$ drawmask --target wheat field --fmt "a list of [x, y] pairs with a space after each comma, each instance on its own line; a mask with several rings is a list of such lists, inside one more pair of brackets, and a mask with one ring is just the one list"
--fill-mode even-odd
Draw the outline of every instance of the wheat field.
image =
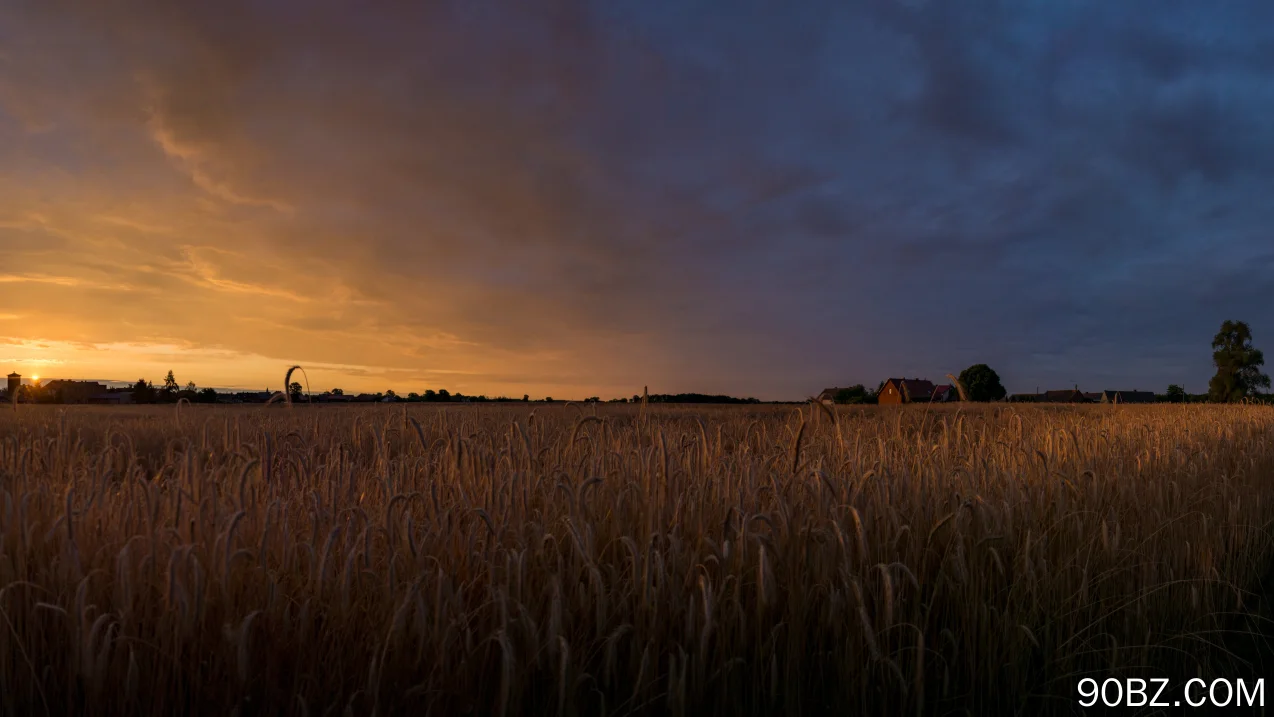
[[179, 406], [134, 408], [21, 406], [0, 416], [0, 706], [4, 714], [569, 715], [913, 714], [1072, 713], [1077, 679], [1087, 675], [1251, 676], [1263, 602], [1260, 586], [1270, 559], [1274, 463], [1274, 410], [1252, 406], [1144, 406], [780, 407], [498, 406]]

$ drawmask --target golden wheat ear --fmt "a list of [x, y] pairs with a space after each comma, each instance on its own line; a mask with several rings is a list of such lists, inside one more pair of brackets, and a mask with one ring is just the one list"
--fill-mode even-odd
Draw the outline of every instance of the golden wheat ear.
[[966, 390], [962, 382], [955, 376], [949, 373], [946, 375], [952, 382], [956, 388], [962, 402], [967, 402], [969, 401]]
[[285, 374], [283, 391], [287, 405], [290, 407], [292, 403], [289, 387], [291, 384], [291, 377], [295, 371], [300, 370], [305, 380], [307, 402], [312, 403], [312, 397], [307, 374], [303, 368], [299, 365], [290, 366]]

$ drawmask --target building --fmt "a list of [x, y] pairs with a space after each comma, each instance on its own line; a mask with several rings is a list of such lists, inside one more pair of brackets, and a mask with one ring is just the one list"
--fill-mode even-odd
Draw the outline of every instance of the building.
[[1077, 389], [1064, 389], [1062, 390], [1049, 390], [1044, 392], [1038, 400], [1047, 403], [1083, 403], [1088, 402], [1083, 393]]
[[1084, 392], [1083, 395], [1085, 399], [1089, 402], [1097, 403], [1100, 402], [1103, 394], [1103, 392]]
[[314, 398], [315, 402], [326, 403], [346, 403], [354, 401], [354, 397], [341, 394], [333, 394], [329, 392], [326, 392]]
[[933, 402], [941, 402], [958, 401], [959, 397], [958, 390], [952, 385], [940, 385], [934, 388], [931, 400]]
[[44, 394], [53, 398], [54, 402], [71, 404], [88, 403], [89, 399], [97, 395], [106, 393], [108, 387], [98, 382], [66, 380], [59, 379], [45, 382], [41, 387]]
[[1110, 404], [1121, 403], [1154, 403], [1156, 400], [1154, 392], [1130, 391], [1116, 391], [1108, 390], [1101, 393], [1100, 402]]
[[8, 395], [12, 397], [20, 389], [21, 383], [21, 375], [15, 372], [8, 375], [7, 388]]
[[114, 405], [128, 405], [133, 403], [133, 397], [130, 391], [110, 391], [91, 395], [86, 402], [91, 404]]
[[827, 405], [831, 405], [835, 403], [835, 398], [837, 394], [846, 389], [842, 388], [835, 387], [825, 389], [817, 395], [817, 400]]
[[877, 396], [878, 404], [895, 404], [921, 402], [930, 402], [935, 388], [931, 381], [919, 379], [891, 378], [885, 382]]

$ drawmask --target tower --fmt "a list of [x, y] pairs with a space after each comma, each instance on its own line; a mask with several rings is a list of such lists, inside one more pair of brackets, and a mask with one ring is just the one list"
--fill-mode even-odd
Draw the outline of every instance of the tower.
[[7, 378], [7, 385], [8, 395], [12, 397], [19, 390], [21, 383], [21, 375], [17, 373], [10, 373]]

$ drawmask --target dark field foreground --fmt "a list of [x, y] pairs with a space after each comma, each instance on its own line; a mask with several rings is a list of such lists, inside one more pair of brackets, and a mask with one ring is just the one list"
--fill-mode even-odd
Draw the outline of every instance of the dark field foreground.
[[625, 715], [1073, 713], [1081, 677], [1265, 678], [1261, 580], [1269, 563], [1274, 499], [1274, 409], [1236, 406], [866, 408], [830, 415], [818, 409], [736, 408], [540, 407], [258, 407], [70, 408], [23, 406], [0, 415], [0, 710], [4, 715], [183, 714], [552, 714]]

